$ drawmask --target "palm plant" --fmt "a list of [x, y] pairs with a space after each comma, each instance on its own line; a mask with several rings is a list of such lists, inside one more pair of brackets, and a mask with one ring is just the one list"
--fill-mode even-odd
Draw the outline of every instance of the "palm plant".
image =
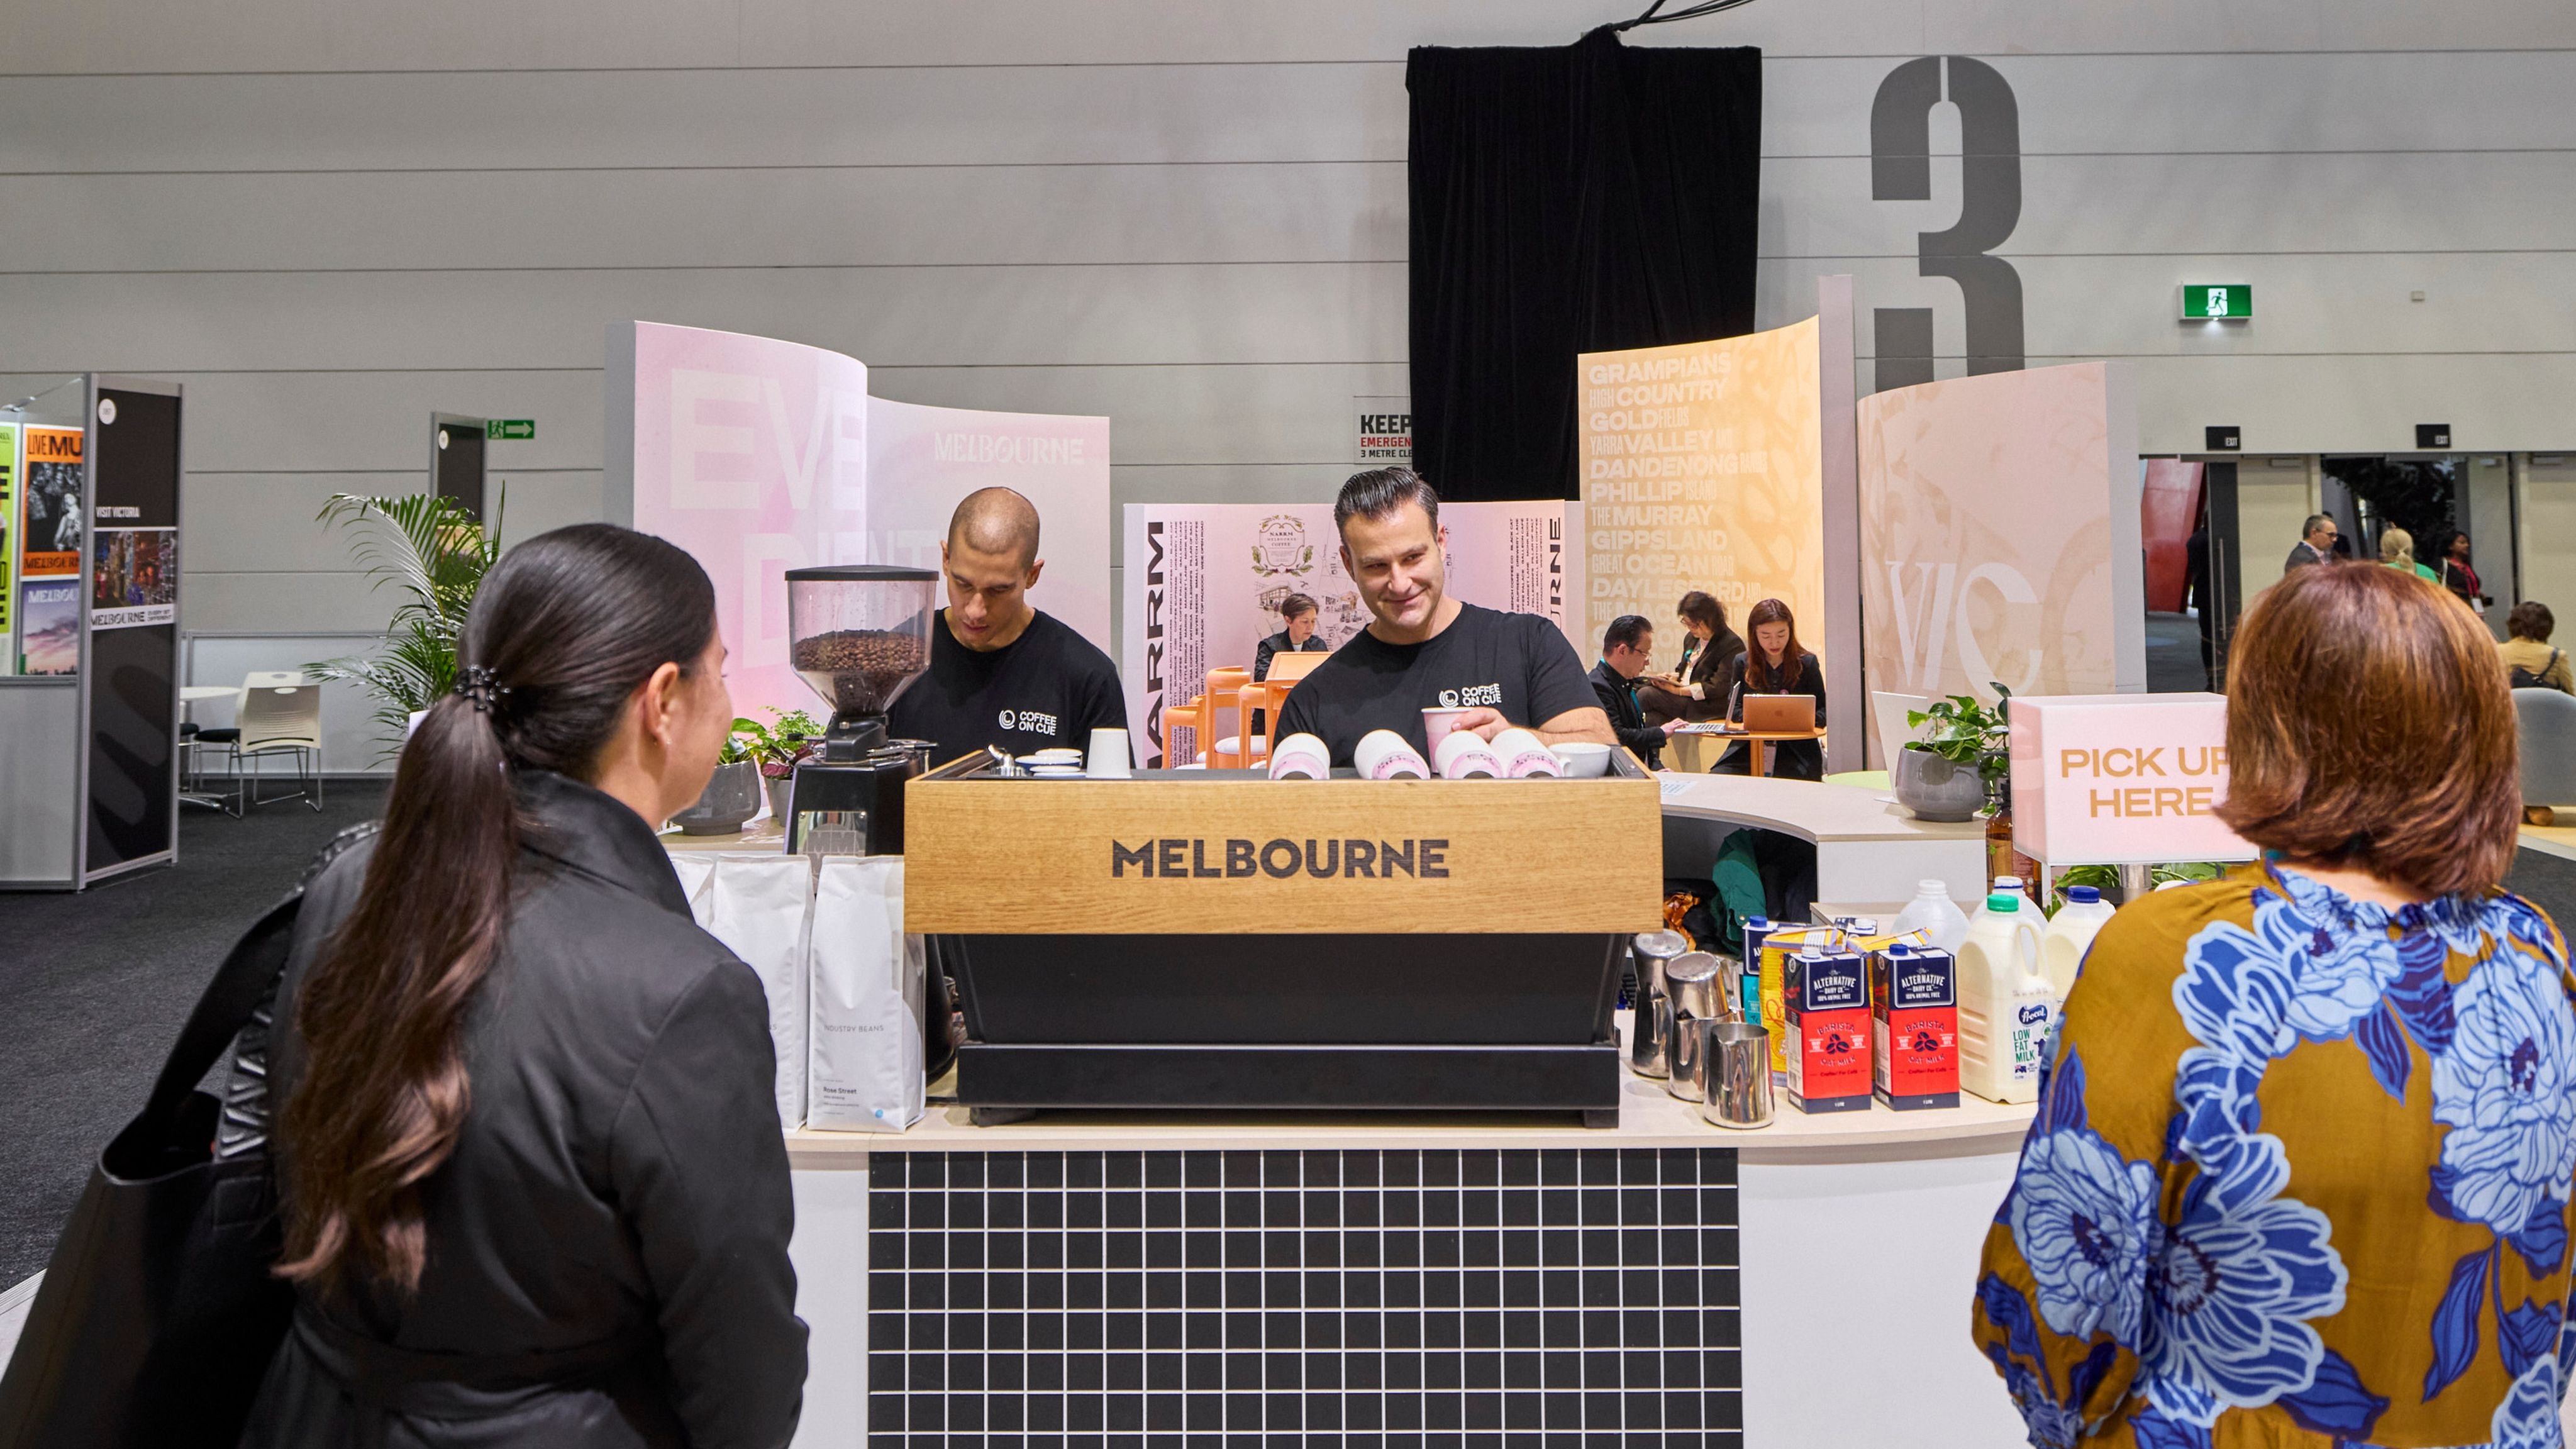
[[392, 585], [407, 596], [394, 610], [383, 649], [372, 657], [351, 656], [306, 665], [308, 675], [356, 684], [378, 700], [374, 716], [387, 758], [398, 752], [409, 718], [452, 690], [457, 676], [457, 650], [475, 594], [499, 553], [499, 504], [490, 533], [454, 499], [429, 493], [390, 498], [336, 493], [317, 515], [324, 524], [353, 530], [355, 560], [379, 589]]

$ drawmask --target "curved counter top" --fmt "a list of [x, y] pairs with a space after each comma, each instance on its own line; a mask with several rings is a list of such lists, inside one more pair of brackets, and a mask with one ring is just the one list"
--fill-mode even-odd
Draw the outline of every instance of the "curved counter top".
[[1920, 880], [1942, 879], [1954, 901], [1982, 901], [1987, 886], [1983, 822], [1936, 822], [1917, 819], [1881, 791], [1810, 781], [1665, 772], [1656, 776], [1661, 794], [1665, 875], [1706, 879], [1725, 838], [1744, 826], [1775, 831], [1813, 843], [1817, 852], [1817, 900], [1855, 906], [1894, 906], [1913, 897]]

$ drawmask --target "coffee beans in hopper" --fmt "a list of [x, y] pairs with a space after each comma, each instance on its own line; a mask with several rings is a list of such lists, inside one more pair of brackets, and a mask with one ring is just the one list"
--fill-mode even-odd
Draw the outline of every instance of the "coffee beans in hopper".
[[793, 667], [828, 697], [836, 714], [868, 715], [884, 713], [896, 689], [928, 666], [925, 643], [912, 635], [888, 631], [838, 630], [795, 641], [792, 652]]

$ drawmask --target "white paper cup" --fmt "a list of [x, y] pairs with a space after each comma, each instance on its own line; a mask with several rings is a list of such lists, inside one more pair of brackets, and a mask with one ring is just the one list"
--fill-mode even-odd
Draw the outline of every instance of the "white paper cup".
[[1391, 730], [1373, 730], [1363, 737], [1354, 750], [1354, 763], [1363, 778], [1377, 779], [1406, 778], [1428, 779], [1432, 773], [1429, 765], [1402, 736]]
[[1091, 778], [1104, 779], [1124, 779], [1132, 776], [1132, 761], [1127, 731], [1122, 728], [1105, 727], [1094, 729], [1091, 733], [1083, 772]]
[[1436, 751], [1443, 739], [1455, 729], [1461, 717], [1469, 711], [1463, 708], [1427, 707], [1421, 710], [1426, 748]]
[[1499, 731], [1493, 742], [1493, 749], [1511, 779], [1537, 776], [1558, 777], [1565, 773], [1564, 766], [1534, 732], [1516, 727]]
[[1434, 763], [1441, 778], [1452, 780], [1480, 777], [1498, 778], [1506, 774], [1503, 763], [1480, 737], [1469, 731], [1451, 731], [1434, 748]]
[[1274, 746], [1269, 762], [1269, 772], [1272, 779], [1297, 778], [1326, 779], [1330, 774], [1328, 748], [1318, 736], [1310, 733], [1297, 733], [1282, 739]]

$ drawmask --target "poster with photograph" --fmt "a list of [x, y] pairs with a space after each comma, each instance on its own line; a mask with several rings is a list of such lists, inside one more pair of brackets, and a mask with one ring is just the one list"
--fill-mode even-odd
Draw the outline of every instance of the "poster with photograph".
[[30, 675], [68, 675], [77, 672], [79, 653], [80, 609], [79, 584], [76, 579], [23, 580], [19, 588], [19, 673]]
[[[1331, 503], [1306, 504], [1130, 504], [1125, 507], [1126, 553], [1122, 678], [1140, 758], [1152, 768], [1166, 755], [1159, 714], [1167, 702], [1186, 702], [1202, 689], [1209, 668], [1251, 664], [1259, 639], [1284, 627], [1280, 606], [1294, 594], [1317, 603], [1317, 634], [1336, 649], [1367, 626], [1370, 617], [1342, 563]], [[1494, 610], [1542, 614], [1557, 624], [1587, 661], [1593, 653], [1581, 637], [1582, 563], [1578, 503], [1547, 500], [1444, 503], [1440, 512], [1448, 593]], [[1195, 757], [1194, 742], [1176, 751], [1175, 764]]]
[[25, 466], [22, 487], [20, 574], [26, 578], [74, 576], [79, 572], [83, 531], [83, 434], [82, 430], [31, 426], [23, 430]]
[[102, 630], [175, 623], [175, 602], [178, 567], [175, 528], [120, 528], [95, 530], [91, 627]]
[[11, 615], [15, 597], [14, 574], [17, 536], [16, 513], [17, 446], [19, 429], [15, 424], [0, 423], [0, 648], [5, 648], [10, 632]]

